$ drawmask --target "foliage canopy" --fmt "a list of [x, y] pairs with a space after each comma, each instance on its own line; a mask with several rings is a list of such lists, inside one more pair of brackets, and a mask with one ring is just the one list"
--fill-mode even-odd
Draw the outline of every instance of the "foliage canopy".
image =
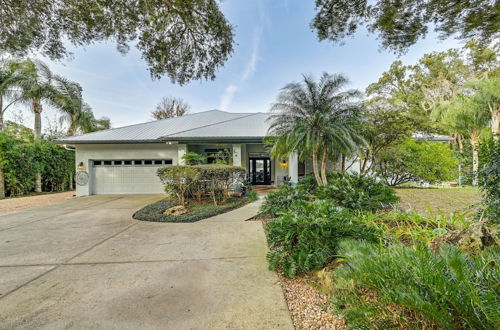
[[411, 0], [388, 0], [382, 1], [354, 0], [315, 0], [317, 13], [311, 24], [320, 40], [329, 40], [335, 42], [342, 42], [348, 37], [353, 36], [363, 25], [372, 33], [377, 33], [383, 47], [397, 53], [403, 53], [420, 39], [426, 36], [432, 25], [441, 38], [456, 36], [460, 39], [469, 41], [474, 39], [486, 44], [496, 38], [500, 29], [498, 6], [498, 2], [488, 0], [466, 1], [430, 0], [417, 1]]
[[119, 1], [97, 0], [5, 0], [0, 3], [0, 48], [14, 55], [23, 56], [38, 52], [52, 59], [61, 59], [71, 55], [64, 41], [67, 40], [76, 46], [84, 46], [100, 41], [110, 40], [116, 42], [118, 51], [126, 54], [131, 42], [136, 42], [136, 46], [147, 63], [152, 77], [157, 78], [167, 74], [173, 82], [184, 84], [194, 79], [214, 79], [216, 70], [223, 65], [233, 51], [233, 28], [221, 13], [217, 0], [129, 0]]

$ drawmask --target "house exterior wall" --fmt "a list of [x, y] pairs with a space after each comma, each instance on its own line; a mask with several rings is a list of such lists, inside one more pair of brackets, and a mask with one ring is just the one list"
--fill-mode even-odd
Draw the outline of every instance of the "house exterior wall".
[[93, 192], [93, 173], [92, 160], [116, 160], [139, 159], [172, 159], [172, 164], [176, 166], [179, 162], [178, 153], [178, 145], [154, 144], [90, 144], [88, 145], [76, 145], [76, 165], [83, 163], [89, 176], [89, 182], [85, 185], [76, 185], [76, 196], [82, 196], [91, 195]]
[[[124, 167], [117, 170], [100, 168], [93, 168], [92, 160], [136, 160], [145, 159], [172, 160], [172, 165], [181, 165], [181, 155], [190, 150], [191, 151], [203, 154], [205, 149], [228, 148], [234, 149], [234, 145], [228, 144], [187, 145], [183, 144], [143, 143], [145, 144], [79, 144], [75, 146], [76, 166], [82, 162], [85, 167], [84, 171], [88, 173], [89, 181], [84, 185], [76, 184], [76, 196], [85, 196], [93, 194], [98, 186], [111, 185], [104, 193], [135, 193], [127, 187], [134, 186], [134, 182], [124, 182], [133, 175], [138, 185], [146, 185], [151, 184], [151, 189], [150, 193], [161, 193], [163, 189], [158, 182], [152, 185], [150, 181], [155, 180], [156, 170], [159, 166], [153, 167], [146, 167], [135, 170], [131, 167]], [[249, 153], [256, 152], [268, 152], [263, 144], [238, 144], [241, 161], [241, 166], [248, 170], [249, 164]], [[271, 157], [272, 165], [271, 179], [273, 184], [277, 186], [284, 183], [285, 177], [289, 177], [289, 169], [280, 167], [281, 158]], [[114, 183], [118, 182], [116, 187], [111, 187]]]

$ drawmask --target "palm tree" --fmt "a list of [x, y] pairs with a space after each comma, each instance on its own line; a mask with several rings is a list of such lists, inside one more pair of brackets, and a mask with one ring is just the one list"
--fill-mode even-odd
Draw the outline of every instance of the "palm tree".
[[[274, 140], [271, 152], [275, 155], [284, 155], [296, 151], [302, 161], [312, 155], [313, 165], [313, 171], [318, 185], [327, 185], [327, 162], [340, 155], [351, 156], [364, 142], [362, 134], [358, 129], [361, 118], [361, 108], [358, 102], [362, 94], [357, 90], [350, 90], [342, 91], [348, 83], [348, 79], [344, 75], [323, 73], [318, 83], [310, 76], [304, 75], [302, 83], [291, 83], [285, 86], [279, 95], [275, 104], [271, 107], [270, 124], [268, 134]], [[320, 170], [318, 168], [320, 156], [321, 160]]]
[[469, 137], [472, 149], [473, 169], [473, 176], [474, 174], [472, 185], [477, 187], [477, 176], [479, 161], [479, 144], [482, 133], [485, 131], [491, 118], [491, 113], [489, 113], [488, 109], [483, 107], [479, 104], [471, 97], [460, 95], [448, 103], [442, 104], [440, 108], [441, 114], [441, 122], [443, 126], [449, 128], [447, 129], [461, 136]]
[[36, 140], [41, 139], [41, 114], [43, 110], [42, 103], [47, 102], [53, 102], [57, 98], [58, 92], [52, 83], [53, 75], [48, 66], [40, 61], [35, 61], [27, 60], [16, 64], [17, 70], [21, 73], [22, 77], [17, 83], [20, 89], [21, 97], [19, 102], [30, 104], [35, 117], [34, 124], [34, 135]]
[[[34, 133], [35, 141], [41, 140], [41, 114], [43, 110], [42, 104], [45, 102], [54, 102], [58, 94], [56, 89], [52, 84], [53, 75], [48, 66], [39, 61], [26, 60], [14, 64], [14, 69], [17, 71], [21, 78], [16, 83], [21, 92], [18, 101], [22, 103], [29, 104], [34, 114]], [[42, 192], [42, 182], [41, 173], [37, 173], [35, 192]]]
[[82, 95], [82, 89], [79, 84], [66, 79], [60, 76], [54, 76], [54, 85], [58, 93], [52, 103], [58, 109], [62, 112], [62, 116], [60, 118], [61, 122], [65, 122], [68, 126], [67, 135], [72, 136], [78, 133], [87, 133], [99, 130], [110, 128], [110, 120], [104, 117], [100, 119], [95, 118], [91, 108], [88, 104], [84, 102]]

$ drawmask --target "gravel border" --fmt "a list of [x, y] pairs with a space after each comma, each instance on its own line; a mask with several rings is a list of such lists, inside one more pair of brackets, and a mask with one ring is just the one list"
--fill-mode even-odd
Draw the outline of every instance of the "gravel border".
[[280, 281], [294, 325], [296, 329], [347, 329], [345, 322], [341, 317], [335, 315], [329, 303], [329, 298], [308, 284], [304, 278], [289, 279], [279, 276]]

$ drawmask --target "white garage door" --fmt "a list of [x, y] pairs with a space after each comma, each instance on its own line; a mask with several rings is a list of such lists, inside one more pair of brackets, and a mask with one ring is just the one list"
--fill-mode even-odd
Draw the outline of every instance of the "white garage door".
[[92, 186], [93, 194], [137, 194], [160, 193], [164, 192], [163, 186], [156, 173], [158, 168], [171, 165], [173, 160], [161, 160], [143, 159], [141, 160], [93, 160], [92, 173]]

